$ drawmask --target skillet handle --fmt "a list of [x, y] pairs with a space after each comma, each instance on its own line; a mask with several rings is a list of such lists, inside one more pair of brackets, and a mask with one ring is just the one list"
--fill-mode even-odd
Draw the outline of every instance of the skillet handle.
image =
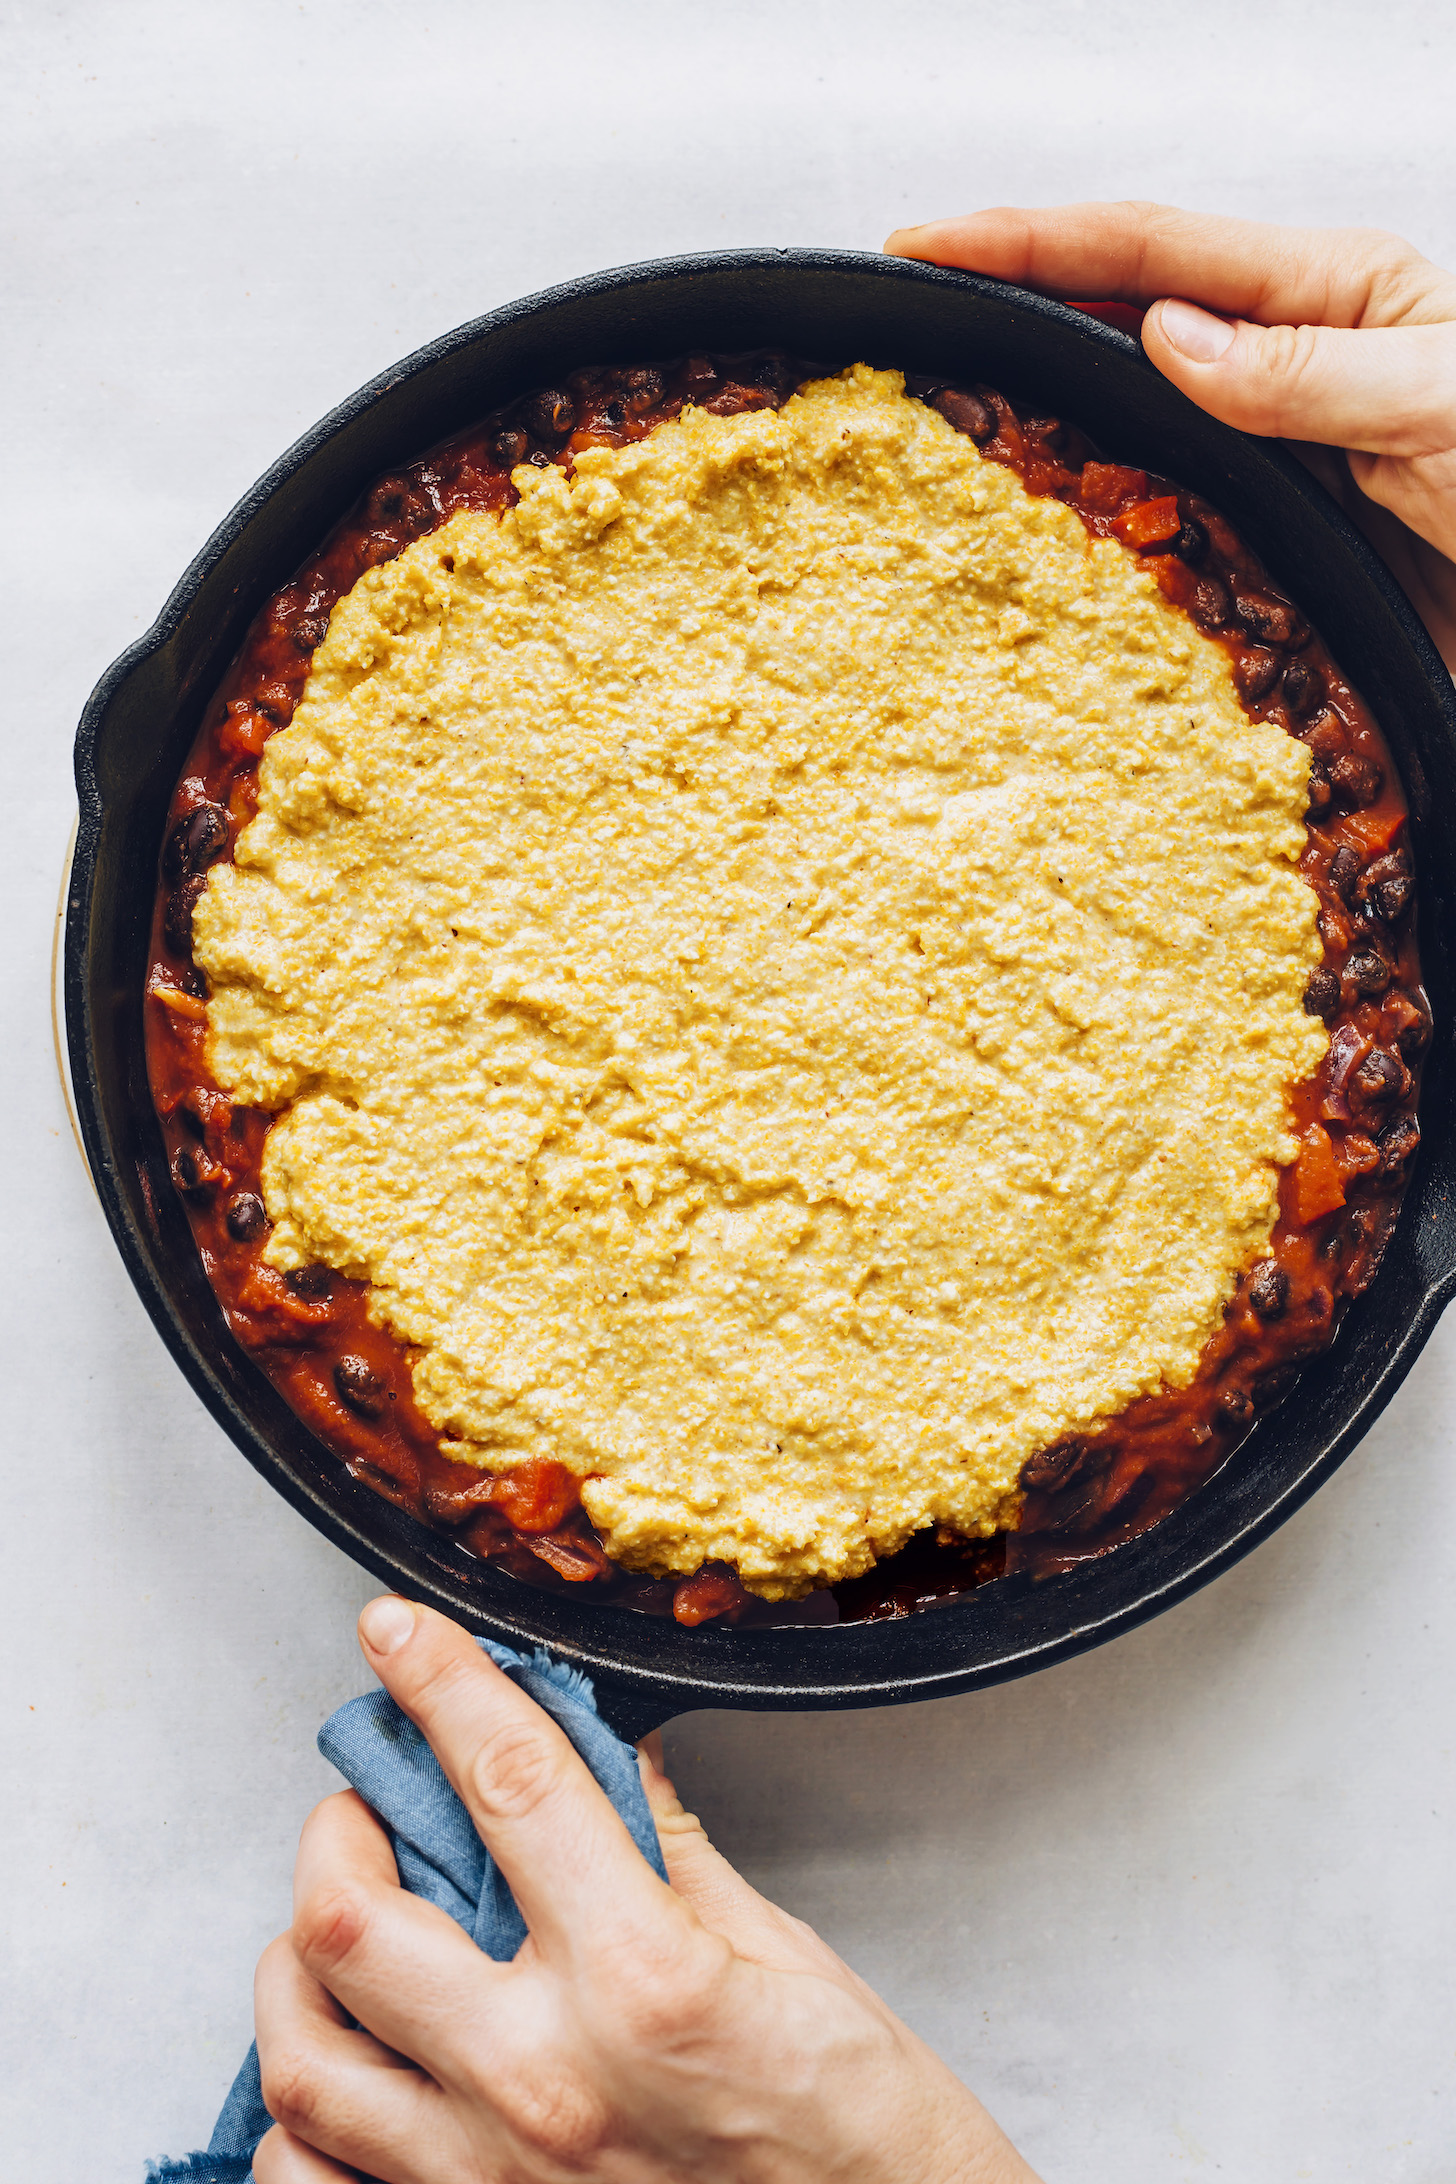
[[683, 1710], [655, 1693], [607, 1676], [594, 1674], [592, 1678], [599, 1714], [624, 1741], [635, 1744], [651, 1731], [661, 1727]]

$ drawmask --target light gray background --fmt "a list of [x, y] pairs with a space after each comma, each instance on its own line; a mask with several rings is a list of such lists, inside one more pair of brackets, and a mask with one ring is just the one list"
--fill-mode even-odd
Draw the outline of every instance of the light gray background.
[[[1449, 148], [1456, 18], [1427, 4], [948, 4], [521, 4], [92, 4], [3, 10], [4, 513], [3, 1104], [5, 1743], [0, 1820], [9, 1944], [0, 1989], [0, 2176], [31, 2184], [140, 2184], [144, 2156], [202, 2143], [249, 2035], [252, 1961], [285, 1917], [295, 1831], [330, 1779], [311, 1742], [322, 1715], [366, 1682], [351, 1630], [370, 1583], [264, 1488], [187, 1392], [130, 1291], [77, 1160], [54, 1081], [46, 998], [53, 904], [71, 814], [70, 735], [92, 680], [145, 625], [212, 524], [297, 432], [375, 370], [452, 323], [578, 271], [675, 250], [758, 242], [876, 246], [892, 224], [990, 202], [1136, 193], [1276, 218], [1395, 225], [1448, 264], [1456, 254]], [[1157, 1624], [1078, 1663], [986, 1696], [858, 1717], [689, 1718], [670, 1737], [680, 1781], [730, 1856], [837, 1945], [975, 2086], [1053, 2184], [1222, 2175], [1243, 2184], [1448, 2179], [1454, 2170], [1451, 1669], [1456, 1650], [1453, 1326], [1439, 1335], [1378, 1430], [1313, 1505], [1232, 1576]]]

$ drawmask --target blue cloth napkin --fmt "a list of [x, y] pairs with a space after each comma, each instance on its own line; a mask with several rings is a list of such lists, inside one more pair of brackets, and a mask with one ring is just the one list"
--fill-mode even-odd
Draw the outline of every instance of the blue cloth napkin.
[[[527, 1930], [513, 1896], [422, 1734], [382, 1689], [344, 1704], [319, 1731], [318, 1747], [388, 1827], [403, 1887], [445, 1909], [495, 1961], [512, 1960]], [[638, 1849], [661, 1879], [667, 1875], [632, 1749], [599, 1717], [591, 1681], [539, 1650], [529, 1658], [482, 1638], [481, 1648], [559, 1724], [615, 1806]], [[271, 2122], [262, 2099], [257, 2051], [252, 2047], [233, 2085], [206, 2151], [147, 2167], [147, 2184], [251, 2184], [252, 2155]]]

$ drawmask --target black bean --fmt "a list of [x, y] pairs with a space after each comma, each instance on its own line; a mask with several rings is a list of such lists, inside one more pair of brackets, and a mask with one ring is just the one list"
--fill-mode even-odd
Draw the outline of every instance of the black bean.
[[625, 405], [634, 415], [641, 415], [661, 401], [665, 389], [661, 373], [651, 368], [638, 368], [627, 372], [623, 378]]
[[680, 378], [687, 400], [698, 400], [717, 386], [720, 376], [717, 368], [709, 356], [695, 355], [686, 359], [680, 370]]
[[1408, 863], [1399, 851], [1377, 859], [1366, 869], [1356, 889], [1356, 898], [1361, 908], [1388, 924], [1395, 923], [1409, 906], [1413, 891], [1413, 880]]
[[327, 633], [329, 616], [325, 615], [313, 615], [301, 619], [294, 627], [292, 640], [297, 650], [304, 655], [311, 655], [323, 641]]
[[163, 871], [170, 880], [200, 871], [221, 853], [228, 840], [228, 815], [223, 806], [205, 801], [177, 822], [168, 835], [163, 854]]
[[1241, 1387], [1230, 1385], [1221, 1391], [1214, 1409], [1213, 1424], [1223, 1432], [1243, 1431], [1253, 1421], [1254, 1405], [1248, 1392]]
[[1379, 1104], [1398, 1096], [1408, 1082], [1408, 1074], [1398, 1057], [1376, 1046], [1355, 1069], [1352, 1080], [1353, 1085], [1366, 1103]]
[[1307, 1013], [1327, 1019], [1337, 1011], [1341, 997], [1339, 980], [1328, 968], [1319, 968], [1312, 973], [1304, 989], [1303, 1006]]
[[964, 433], [979, 444], [995, 436], [998, 422], [994, 411], [974, 393], [956, 388], [945, 388], [933, 400], [933, 405], [957, 431]]
[[1272, 687], [1280, 674], [1280, 658], [1277, 653], [1263, 648], [1249, 648], [1236, 659], [1233, 672], [1235, 684], [1241, 697], [1252, 702], [1262, 698]]
[[1333, 799], [1329, 778], [1321, 766], [1311, 766], [1307, 787], [1308, 808], [1315, 812], [1323, 812]]
[[198, 1084], [187, 1088], [178, 1101], [174, 1112], [181, 1123], [200, 1141], [205, 1141], [210, 1126], [225, 1132], [231, 1117], [231, 1107], [223, 1095]]
[[1230, 616], [1230, 598], [1226, 586], [1216, 578], [1204, 577], [1196, 583], [1188, 611], [1196, 623], [1209, 630], [1226, 626]]
[[221, 855], [227, 845], [229, 832], [228, 814], [225, 807], [208, 801], [194, 811], [188, 823], [187, 851], [189, 870], [199, 872]]
[[517, 429], [502, 429], [495, 434], [490, 444], [490, 450], [494, 460], [503, 467], [512, 469], [527, 459], [529, 443], [526, 433]]
[[1288, 1275], [1273, 1259], [1261, 1261], [1254, 1269], [1248, 1281], [1248, 1296], [1250, 1304], [1258, 1315], [1265, 1320], [1277, 1319], [1284, 1313], [1288, 1302], [1290, 1284]]
[[368, 495], [365, 508], [366, 520], [371, 526], [383, 525], [390, 528], [418, 532], [428, 528], [434, 520], [435, 510], [430, 498], [417, 481], [402, 475], [392, 475], [377, 482]]
[[276, 680], [261, 686], [257, 694], [257, 709], [268, 716], [278, 725], [286, 724], [291, 717], [296, 701], [296, 694], [286, 681]]
[[1283, 680], [1283, 695], [1292, 712], [1302, 716], [1311, 712], [1324, 696], [1323, 680], [1317, 671], [1301, 660], [1295, 658], [1285, 669]]
[[1076, 1439], [1067, 1439], [1031, 1457], [1022, 1467], [1020, 1482], [1024, 1490], [1039, 1492], [1057, 1492], [1072, 1482], [1084, 1468], [1090, 1452], [1086, 1444]]
[[1359, 855], [1350, 847], [1346, 845], [1337, 850], [1331, 861], [1328, 872], [1329, 882], [1347, 903], [1352, 899], [1353, 890], [1363, 869]]
[[626, 424], [626, 412], [624, 404], [619, 400], [614, 399], [606, 403], [598, 413], [598, 421], [603, 428], [610, 431], [621, 431]]
[[1394, 875], [1371, 888], [1369, 901], [1377, 916], [1387, 924], [1395, 924], [1409, 906], [1413, 890], [1413, 881], [1409, 874]]
[[1404, 1165], [1416, 1151], [1420, 1141], [1420, 1130], [1416, 1115], [1403, 1112], [1391, 1119], [1379, 1134], [1378, 1140], [1384, 1171], [1389, 1172]]
[[1287, 602], [1270, 599], [1256, 594], [1244, 594], [1237, 599], [1235, 611], [1240, 622], [1256, 636], [1271, 644], [1288, 645], [1300, 643], [1307, 637], [1307, 630], [1296, 610]]
[[172, 1175], [179, 1189], [189, 1195], [204, 1196], [211, 1190], [221, 1170], [201, 1148], [181, 1147], [175, 1153], [172, 1160]]
[[372, 524], [386, 522], [401, 514], [409, 497], [409, 487], [405, 480], [395, 477], [381, 480], [369, 491], [365, 506], [366, 518]]
[[1172, 543], [1171, 551], [1187, 563], [1196, 563], [1202, 559], [1208, 548], [1208, 534], [1195, 519], [1187, 518]]
[[570, 434], [576, 424], [576, 409], [569, 395], [559, 389], [545, 389], [529, 397], [522, 406], [521, 417], [527, 429], [542, 441], [560, 441]]
[[228, 1204], [226, 1214], [226, 1224], [231, 1237], [240, 1242], [249, 1242], [262, 1233], [269, 1225], [265, 1207], [261, 1198], [255, 1193], [243, 1191], [235, 1194]]
[[1333, 761], [1328, 769], [1333, 790], [1350, 805], [1357, 808], [1368, 806], [1378, 794], [1382, 780], [1381, 770], [1372, 760], [1347, 752]]
[[200, 1142], [205, 1136], [205, 1121], [200, 1111], [195, 1089], [178, 1101], [175, 1113], [179, 1122]]
[[385, 1385], [364, 1358], [347, 1354], [336, 1363], [333, 1375], [335, 1386], [340, 1396], [349, 1407], [367, 1419], [377, 1419], [384, 1409], [387, 1396]]
[[1329, 768], [1337, 758], [1349, 751], [1349, 735], [1344, 721], [1333, 711], [1325, 710], [1312, 720], [1305, 721], [1295, 731], [1310, 749], [1313, 755], [1324, 767]]
[[317, 1299], [329, 1295], [332, 1284], [332, 1272], [327, 1266], [317, 1263], [310, 1263], [287, 1271], [283, 1277], [286, 1284], [296, 1295], [310, 1299]]
[[192, 944], [192, 918], [194, 909], [207, 884], [205, 874], [192, 874], [182, 879], [169, 896], [164, 916], [164, 936], [169, 947], [177, 954], [189, 954]]
[[1350, 955], [1344, 971], [1361, 995], [1372, 996], [1382, 992], [1391, 984], [1392, 973], [1389, 965], [1374, 950], [1362, 950]]
[[1384, 1021], [1389, 1030], [1383, 1036], [1392, 1035], [1404, 1059], [1409, 1063], [1418, 1058], [1427, 1045], [1432, 1027], [1430, 1014], [1422, 995], [1401, 991], [1388, 997], [1384, 1007]]

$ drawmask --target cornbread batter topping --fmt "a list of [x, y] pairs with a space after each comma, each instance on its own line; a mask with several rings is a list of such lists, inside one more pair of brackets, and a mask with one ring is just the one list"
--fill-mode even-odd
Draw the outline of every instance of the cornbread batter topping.
[[412, 1394], [454, 1458], [502, 1475], [550, 1459], [573, 1473], [608, 1553], [630, 1569], [684, 1573], [721, 1560], [769, 1599], [854, 1576], [930, 1523], [973, 1538], [1015, 1523], [1025, 1461], [1155, 1391], [1186, 1386], [1240, 1276], [1268, 1244], [1293, 1137], [1287, 1092], [1320, 1065], [1328, 1035], [1301, 999], [1321, 955], [1314, 894], [1299, 880], [1310, 752], [1238, 703], [1227, 652], [1166, 601], [1148, 569], [903, 392], [899, 375], [858, 368], [771, 409], [718, 417], [692, 408], [635, 444], [579, 449], [573, 469], [518, 467], [513, 510], [460, 513], [360, 579], [334, 612], [291, 724], [266, 741], [256, 816], [195, 902], [195, 956], [210, 978], [208, 1062], [232, 1098], [276, 1113], [262, 1163], [273, 1267], [328, 1266], [369, 1283], [372, 1314], [416, 1350]]

